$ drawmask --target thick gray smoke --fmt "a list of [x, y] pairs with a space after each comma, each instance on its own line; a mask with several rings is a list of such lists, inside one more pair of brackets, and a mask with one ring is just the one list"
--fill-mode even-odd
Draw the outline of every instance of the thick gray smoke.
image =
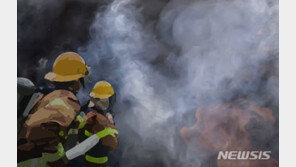
[[[49, 71], [56, 56], [61, 52], [71, 50], [76, 51], [85, 58], [86, 62], [92, 67], [93, 82], [86, 85], [87, 87], [78, 94], [82, 103], [87, 101], [89, 92], [97, 80], [105, 80], [114, 85], [117, 95], [117, 101], [114, 109], [116, 113], [115, 121], [119, 131], [119, 149], [111, 154], [111, 166], [153, 166], [170, 167], [191, 166], [195, 167], [204, 166], [210, 166], [198, 156], [203, 153], [190, 152], [181, 138], [179, 132], [182, 126], [191, 125], [196, 121], [194, 117], [195, 112], [198, 107], [209, 107], [219, 104], [224, 104], [239, 98], [255, 101], [258, 105], [271, 108], [278, 122], [278, 0], [191, 0], [117, 0], [111, 1], [81, 0], [39, 1], [35, 0], [23, 1], [19, 0], [18, 5], [18, 75], [28, 77], [36, 82], [40, 83], [45, 73]], [[276, 127], [268, 127], [265, 131], [254, 134], [259, 138], [258, 145], [270, 145], [267, 149], [276, 153], [272, 156], [277, 159], [278, 147], [278, 127], [276, 122]], [[270, 138], [263, 137], [272, 134]], [[31, 64], [38, 64], [36, 68]]]
[[[278, 79], [277, 72], [273, 73], [262, 79], [264, 71], [262, 64], [268, 62], [271, 69], [277, 71], [278, 48], [278, 2], [264, 0], [232, 1], [228, 0], [212, 1], [173, 0], [166, 4], [153, 27], [144, 21], [142, 10], [145, 3], [134, 0], [115, 0], [103, 10], [99, 10], [94, 21], [91, 26], [90, 31], [91, 39], [88, 45], [80, 48], [79, 52], [93, 68], [94, 81], [105, 79], [115, 85], [118, 95], [118, 101], [115, 107], [117, 114], [116, 120], [120, 133], [120, 149], [114, 155], [118, 166], [200, 166], [202, 162], [198, 160], [191, 161], [187, 153], [180, 150], [185, 146], [177, 142], [179, 137], [178, 128], [187, 122], [182, 115], [190, 112], [194, 116], [193, 111], [199, 107], [222, 103], [241, 97], [253, 100], [264, 106], [269, 101], [277, 103]], [[86, 97], [87, 91], [80, 93], [81, 97]], [[263, 83], [265, 90], [258, 92]]]

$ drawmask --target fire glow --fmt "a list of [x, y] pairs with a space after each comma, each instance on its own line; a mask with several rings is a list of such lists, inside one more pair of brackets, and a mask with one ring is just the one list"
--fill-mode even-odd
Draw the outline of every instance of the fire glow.
[[[209, 109], [198, 108], [195, 116], [197, 120], [193, 126], [189, 127], [184, 126], [180, 131], [181, 136], [190, 150], [197, 152], [206, 157], [202, 153], [206, 150], [217, 156], [216, 160], [217, 166], [221, 167], [238, 166], [250, 166], [254, 167], [274, 166], [278, 166], [278, 162], [273, 158], [268, 157], [271, 152], [264, 152], [264, 157], [265, 161], [258, 161], [259, 155], [260, 154], [262, 159], [263, 152], [257, 151], [251, 151], [254, 150], [258, 150], [252, 143], [252, 136], [249, 130], [249, 126], [256, 122], [270, 124], [274, 124], [275, 122], [274, 118], [270, 109], [258, 106], [256, 103], [240, 99], [232, 102], [226, 105], [218, 105]], [[232, 159], [232, 153], [234, 149], [235, 155], [239, 152], [247, 152], [252, 153], [252, 156], [240, 161], [236, 158]], [[222, 158], [221, 153], [227, 153], [227, 158]], [[230, 151], [231, 158], [228, 160], [229, 152]]]

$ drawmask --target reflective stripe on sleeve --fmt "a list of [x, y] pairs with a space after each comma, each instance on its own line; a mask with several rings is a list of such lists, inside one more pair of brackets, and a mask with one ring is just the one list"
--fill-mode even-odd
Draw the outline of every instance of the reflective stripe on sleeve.
[[85, 130], [84, 134], [88, 137], [94, 134], [92, 134], [92, 133], [86, 130]]
[[86, 120], [82, 117], [79, 115], [76, 117], [76, 119], [79, 123], [79, 125], [78, 129], [82, 129], [85, 125], [86, 124]]
[[107, 156], [103, 157], [98, 157], [100, 158], [93, 157], [89, 155], [86, 155], [85, 158], [88, 162], [90, 162], [98, 164], [102, 164], [107, 162], [108, 161], [108, 157]]

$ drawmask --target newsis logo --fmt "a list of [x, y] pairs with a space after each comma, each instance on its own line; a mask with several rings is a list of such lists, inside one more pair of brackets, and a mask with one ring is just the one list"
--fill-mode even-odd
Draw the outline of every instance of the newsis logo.
[[270, 158], [271, 151], [219, 151], [217, 159], [220, 160], [269, 160]]

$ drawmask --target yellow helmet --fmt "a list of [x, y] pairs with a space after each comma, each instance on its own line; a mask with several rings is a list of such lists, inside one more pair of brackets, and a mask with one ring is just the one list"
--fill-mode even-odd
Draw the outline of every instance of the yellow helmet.
[[89, 95], [90, 97], [103, 99], [108, 98], [114, 95], [114, 90], [111, 84], [106, 81], [100, 81], [96, 83], [93, 89]]
[[44, 78], [51, 81], [61, 82], [65, 82], [77, 80], [80, 78], [85, 77], [88, 73], [88, 69], [86, 64], [84, 60], [79, 54], [72, 52], [67, 52], [60, 54], [56, 59], [53, 66], [53, 72], [50, 72], [46, 74]]

